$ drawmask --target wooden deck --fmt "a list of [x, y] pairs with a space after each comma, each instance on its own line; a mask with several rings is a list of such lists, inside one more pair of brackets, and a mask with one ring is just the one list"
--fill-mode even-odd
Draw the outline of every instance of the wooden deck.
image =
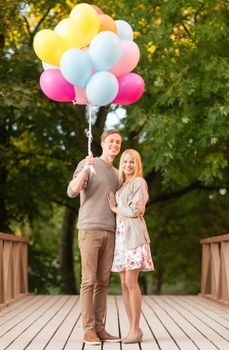
[[[198, 296], [143, 296], [141, 327], [144, 334], [143, 342], [138, 344], [104, 343], [101, 347], [84, 345], [82, 341], [83, 333], [80, 315], [79, 296], [41, 296], [27, 296], [0, 311], [0, 350], [40, 350], [44, 349], [49, 350], [89, 350], [93, 349], [112, 350], [160, 350], [229, 350], [229, 308]], [[106, 321], [106, 329], [115, 335], [125, 336], [128, 329], [128, 324], [121, 296], [108, 296], [108, 309]]]

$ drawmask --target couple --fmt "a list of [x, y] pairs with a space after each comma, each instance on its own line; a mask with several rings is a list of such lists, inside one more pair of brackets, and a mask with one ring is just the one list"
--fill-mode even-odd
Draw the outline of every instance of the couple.
[[[143, 217], [148, 196], [147, 185], [142, 176], [142, 165], [139, 153], [131, 149], [124, 152], [121, 157], [119, 171], [113, 167], [113, 161], [120, 151], [122, 140], [120, 133], [116, 128], [104, 132], [101, 137], [102, 156], [96, 157], [88, 156], [79, 163], [69, 184], [67, 192], [69, 197], [74, 198], [80, 193], [80, 207], [77, 226], [79, 230], [78, 239], [81, 257], [81, 268], [82, 278], [80, 292], [80, 299], [84, 333], [84, 343], [94, 345], [99, 345], [103, 342], [118, 342], [122, 340], [110, 334], [104, 328], [104, 318], [106, 310], [106, 302], [110, 271], [119, 272], [121, 281], [123, 299], [130, 326], [128, 335], [121, 342], [130, 344], [142, 341], [142, 332], [139, 326], [141, 310], [141, 293], [138, 283], [139, 271], [149, 271], [154, 269], [150, 251], [148, 232]], [[90, 168], [93, 165], [96, 174], [91, 174]]]

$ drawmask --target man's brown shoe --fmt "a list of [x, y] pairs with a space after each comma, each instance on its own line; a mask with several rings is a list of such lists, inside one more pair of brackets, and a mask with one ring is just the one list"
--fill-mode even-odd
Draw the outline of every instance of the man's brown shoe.
[[94, 330], [91, 330], [87, 331], [84, 335], [84, 340], [83, 338], [84, 343], [92, 345], [101, 345], [101, 341], [100, 338], [99, 338]]
[[98, 331], [97, 330], [97, 334], [99, 338], [102, 342], [111, 342], [116, 343], [114, 342], [119, 342], [122, 340], [119, 337], [113, 336], [106, 331], [105, 329], [102, 329]]

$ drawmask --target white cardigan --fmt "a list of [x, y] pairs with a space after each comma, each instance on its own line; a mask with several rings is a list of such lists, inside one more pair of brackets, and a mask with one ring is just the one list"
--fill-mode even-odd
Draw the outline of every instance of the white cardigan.
[[132, 183], [128, 185], [124, 185], [124, 187], [120, 193], [121, 206], [117, 206], [117, 215], [123, 216], [124, 224], [124, 246], [126, 249], [130, 249], [138, 247], [142, 245], [150, 242], [150, 240], [146, 225], [144, 218], [138, 215], [139, 210], [145, 211], [145, 207], [147, 202], [149, 198], [148, 191], [148, 187], [146, 181], [142, 177], [137, 177]]

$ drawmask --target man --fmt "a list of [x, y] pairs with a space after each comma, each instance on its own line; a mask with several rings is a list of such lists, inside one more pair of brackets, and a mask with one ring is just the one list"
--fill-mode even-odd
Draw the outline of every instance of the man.
[[[67, 192], [69, 197], [74, 198], [80, 193], [80, 207], [77, 226], [79, 231], [78, 235], [78, 239], [81, 257], [81, 266], [82, 278], [80, 292], [80, 298], [82, 317], [84, 332], [84, 341], [86, 344], [97, 345], [104, 341], [111, 342], [117, 342], [121, 340], [105, 331], [104, 324], [104, 318], [106, 310], [106, 302], [109, 278], [112, 264], [114, 248], [115, 228], [115, 217], [109, 206], [107, 196], [109, 191], [116, 192], [118, 185], [118, 171], [113, 166], [113, 161], [120, 151], [122, 140], [118, 129], [112, 129], [104, 132], [101, 136], [102, 155], [99, 157], [88, 156], [79, 163], [69, 184]], [[95, 170], [95, 175], [89, 170], [92, 164]]]

